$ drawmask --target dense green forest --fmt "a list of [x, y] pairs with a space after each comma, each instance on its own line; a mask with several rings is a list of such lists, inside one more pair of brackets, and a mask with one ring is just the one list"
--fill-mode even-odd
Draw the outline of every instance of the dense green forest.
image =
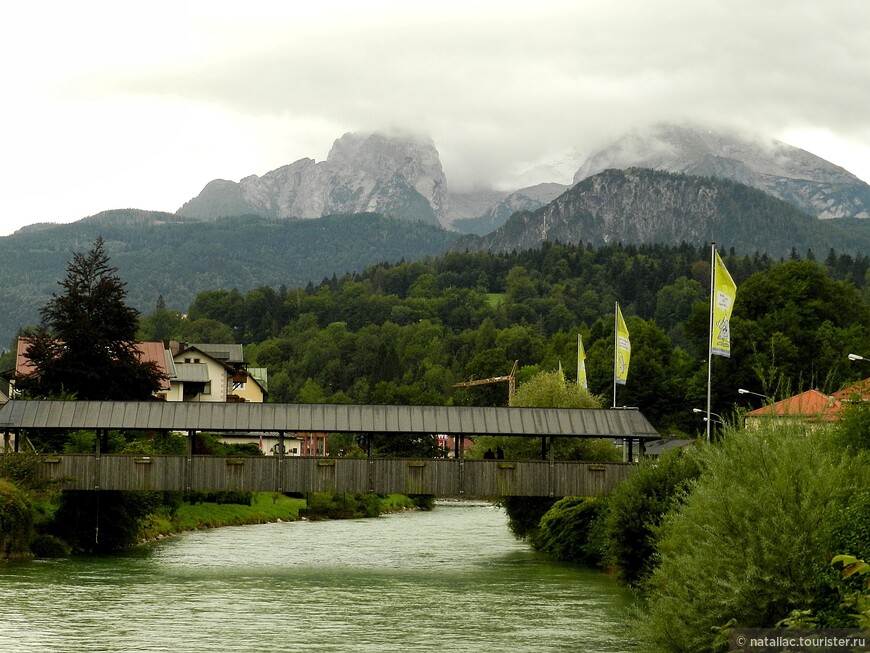
[[[614, 302], [619, 301], [631, 334], [632, 356], [627, 385], [619, 387], [617, 404], [639, 407], [661, 432], [696, 433], [703, 425], [691, 408], [703, 405], [706, 395], [706, 356], [708, 332], [709, 246], [588, 246], [545, 243], [540, 249], [508, 254], [452, 253], [416, 262], [372, 266], [361, 273], [332, 277], [300, 289], [262, 287], [243, 293], [233, 289], [200, 292], [185, 315], [162, 306], [143, 319], [139, 337], [150, 340], [181, 338], [190, 341], [232, 341], [244, 343], [248, 365], [268, 368], [271, 402], [506, 405], [506, 383], [454, 389], [455, 382], [507, 374], [519, 360], [518, 382], [562, 365], [571, 378], [575, 370], [577, 334], [583, 336], [590, 390], [611, 400]], [[847, 352], [870, 353], [870, 306], [868, 302], [870, 259], [830, 253], [820, 261], [811, 250], [778, 262], [764, 255], [738, 256], [733, 251], [720, 253], [739, 288], [732, 321], [732, 357], [713, 359], [713, 411], [725, 415], [737, 406], [752, 407], [737, 390], [742, 387], [776, 398], [813, 387], [832, 392], [870, 372], [846, 359]]]
[[86, 250], [100, 237], [105, 243], [105, 249], [127, 285], [129, 304], [141, 311], [152, 310], [159, 295], [172, 307], [185, 308], [199, 292], [217, 288], [240, 288], [243, 292], [262, 285], [301, 285], [336, 274], [345, 274], [382, 261], [413, 260], [445, 251], [459, 236], [438, 227], [371, 214], [329, 216], [316, 220], [272, 220], [251, 216], [200, 222], [180, 219], [170, 214], [130, 210], [111, 211], [71, 224], [27, 228], [0, 240], [0, 272], [5, 280], [0, 290], [0, 341], [5, 345], [21, 326], [38, 322], [38, 311], [58, 288], [56, 282], [72, 252]]

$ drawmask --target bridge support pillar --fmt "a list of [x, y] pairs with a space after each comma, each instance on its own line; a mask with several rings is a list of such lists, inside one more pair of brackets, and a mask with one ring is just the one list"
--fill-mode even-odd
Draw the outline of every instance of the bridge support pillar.
[[374, 464], [372, 452], [372, 433], [365, 433], [366, 444], [367, 464], [367, 486], [368, 492], [374, 492]]
[[548, 484], [549, 496], [551, 497], [555, 496], [555, 453], [553, 444], [554, 440], [554, 436], [549, 436], [548, 445], [548, 460], [549, 464], [548, 469]]
[[184, 486], [189, 493], [192, 488], [192, 458], [194, 450], [194, 440], [196, 436], [196, 430], [189, 430], [187, 436], [187, 453], [185, 458], [184, 475]]
[[95, 457], [94, 474], [92, 480], [93, 489], [100, 490], [101, 459], [104, 444], [103, 429], [97, 429], [95, 432]]
[[283, 493], [283, 466], [285, 451], [285, 432], [282, 430], [278, 430], [278, 445], [276, 471], [277, 476], [276, 481], [277, 492]]

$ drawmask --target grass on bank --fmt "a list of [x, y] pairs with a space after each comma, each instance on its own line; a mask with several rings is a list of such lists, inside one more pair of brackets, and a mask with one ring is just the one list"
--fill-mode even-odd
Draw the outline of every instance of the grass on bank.
[[[147, 518], [141, 530], [143, 539], [148, 540], [186, 531], [231, 526], [267, 523], [281, 521], [295, 521], [299, 519], [299, 512], [307, 507], [308, 503], [305, 499], [290, 497], [280, 493], [254, 492], [250, 506], [241, 504], [221, 504], [204, 502], [196, 503], [183, 503], [173, 511], [165, 506]], [[391, 494], [379, 498], [381, 514], [416, 508], [413, 500], [405, 495]]]

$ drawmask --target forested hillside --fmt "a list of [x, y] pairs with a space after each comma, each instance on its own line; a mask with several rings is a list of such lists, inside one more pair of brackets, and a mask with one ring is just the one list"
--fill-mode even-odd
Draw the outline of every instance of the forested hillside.
[[392, 219], [376, 214], [332, 216], [314, 220], [271, 220], [254, 217], [229, 218], [212, 222], [197, 222], [155, 212], [129, 210], [108, 212], [71, 224], [28, 228], [0, 240], [0, 272], [4, 281], [0, 288], [0, 344], [7, 345], [21, 326], [39, 322], [38, 310], [55, 291], [72, 252], [88, 250], [99, 236], [105, 241], [105, 249], [127, 285], [129, 304], [145, 312], [153, 310], [160, 295], [171, 308], [186, 309], [198, 292], [218, 288], [240, 288], [243, 292], [262, 285], [298, 285], [364, 269], [368, 265], [385, 261], [413, 260], [442, 252], [457, 236], [438, 227]]
[[[590, 390], [611, 400], [614, 302], [619, 301], [631, 334], [632, 355], [627, 386], [619, 388], [618, 404], [638, 407], [661, 431], [693, 432], [702, 425], [691, 409], [702, 405], [705, 398], [709, 271], [709, 247], [678, 246], [606, 247], [546, 244], [540, 249], [509, 254], [453, 253], [418, 262], [382, 265], [299, 289], [261, 287], [248, 292], [213, 290], [199, 293], [184, 321], [176, 311], [160, 310], [143, 320], [142, 339], [181, 337], [192, 341], [232, 339], [245, 344], [248, 365], [268, 368], [272, 401], [504, 405], [508, 397], [505, 383], [457, 390], [451, 386], [460, 380], [505, 375], [518, 360], [520, 383], [538, 370], [555, 370], [560, 363], [570, 379], [575, 375], [577, 333], [585, 343]], [[738, 387], [778, 397], [813, 386], [830, 392], [870, 372], [847, 362], [847, 352], [870, 353], [870, 311], [865, 284], [870, 259], [829, 253], [822, 264], [808, 251], [780, 263], [765, 256], [738, 256], [730, 251], [723, 258], [739, 288], [732, 324], [732, 358], [713, 358], [714, 412], [728, 413], [735, 404], [748, 405]]]

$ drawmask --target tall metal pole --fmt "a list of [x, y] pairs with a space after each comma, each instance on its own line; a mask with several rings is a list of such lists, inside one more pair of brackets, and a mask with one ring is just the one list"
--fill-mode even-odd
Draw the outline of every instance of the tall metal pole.
[[711, 243], [711, 254], [710, 258], [711, 266], [709, 322], [708, 356], [707, 367], [707, 404], [706, 437], [708, 442], [711, 442], [711, 391], [712, 369], [712, 354], [714, 318], [715, 284], [715, 243]]
[[618, 328], [618, 302], [615, 302], [614, 317], [614, 353], [613, 376], [613, 402], [612, 407], [616, 409], [617, 378], [618, 352], [619, 343]]

